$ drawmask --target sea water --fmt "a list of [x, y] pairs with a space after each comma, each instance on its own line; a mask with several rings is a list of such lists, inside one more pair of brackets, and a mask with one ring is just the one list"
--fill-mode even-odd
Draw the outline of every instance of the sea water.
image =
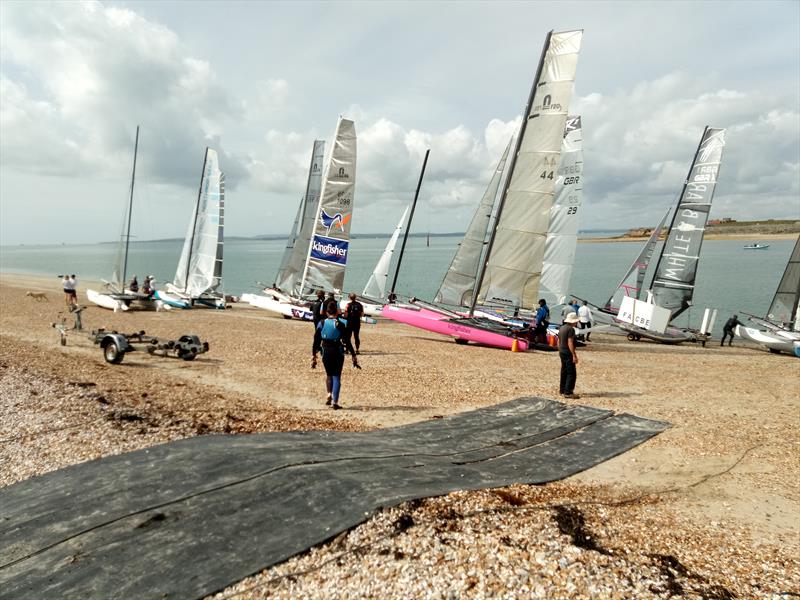
[[[745, 250], [743, 240], [705, 240], [697, 276], [693, 306], [676, 320], [676, 325], [699, 327], [704, 307], [718, 308], [719, 312], [714, 330], [719, 333], [725, 320], [735, 313], [747, 312], [757, 315], [765, 315], [795, 242], [791, 240], [771, 240], [767, 250]], [[117, 251], [116, 244], [0, 247], [0, 270], [5, 272], [37, 274], [52, 276], [76, 273], [81, 281], [110, 278]], [[642, 244], [635, 242], [585, 242], [578, 243], [570, 293], [600, 305], [605, 302], [640, 251]], [[259, 282], [272, 285], [285, 247], [285, 240], [230, 239], [225, 241], [223, 278], [225, 292], [233, 295], [260, 290]], [[434, 236], [428, 246], [424, 237], [412, 237], [408, 240], [396, 289], [399, 296], [416, 296], [427, 301], [433, 298], [458, 246], [460, 236]], [[160, 285], [173, 279], [183, 241], [131, 242], [127, 269], [128, 279], [135, 273], [141, 282], [146, 275], [154, 275]], [[361, 292], [387, 242], [385, 237], [352, 239], [351, 243], [344, 291]], [[399, 254], [399, 242], [395, 254]]]

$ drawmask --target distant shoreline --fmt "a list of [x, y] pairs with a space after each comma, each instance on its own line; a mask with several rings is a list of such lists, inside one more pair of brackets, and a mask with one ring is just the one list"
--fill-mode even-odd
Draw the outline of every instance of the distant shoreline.
[[[795, 240], [799, 233], [720, 233], [706, 232], [704, 236], [704, 240], [738, 240], [746, 242], [751, 241], [758, 242], [768, 240]], [[582, 243], [636, 242], [646, 242], [649, 236], [631, 236], [624, 234], [617, 237], [579, 238], [577, 242]]]

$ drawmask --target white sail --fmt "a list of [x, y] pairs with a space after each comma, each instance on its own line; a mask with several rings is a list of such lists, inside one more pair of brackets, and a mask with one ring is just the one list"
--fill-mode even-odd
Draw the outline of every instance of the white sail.
[[219, 280], [215, 275], [215, 271], [222, 272], [217, 265], [218, 246], [220, 239], [221, 207], [223, 198], [222, 185], [223, 177], [219, 168], [216, 150], [207, 148], [198, 197], [185, 240], [173, 283], [174, 289], [187, 297], [196, 298], [212, 290], [219, 285]]
[[307, 181], [306, 191], [299, 207], [292, 234], [289, 239], [282, 263], [276, 278], [276, 285], [287, 294], [297, 297], [302, 293], [301, 281], [308, 253], [309, 244], [312, 236], [317, 217], [322, 181], [325, 145], [324, 140], [314, 140]]
[[366, 297], [378, 300], [384, 299], [386, 295], [386, 288], [391, 260], [397, 241], [406, 221], [411, 206], [407, 206], [390, 239], [386, 246], [384, 251], [376, 265], [364, 289], [363, 294]]
[[489, 245], [489, 253], [480, 280], [478, 299], [483, 304], [532, 309], [537, 305], [539, 286], [558, 164], [582, 37], [582, 31], [568, 31], [549, 35], [528, 105], [524, 114], [523, 124], [508, 178], [500, 201], [494, 235]]
[[470, 305], [478, 273], [497, 194], [513, 139], [511, 138], [495, 170], [488, 186], [452, 261], [436, 295], [434, 301], [438, 303], [466, 306]]
[[582, 130], [580, 116], [571, 116], [567, 118], [562, 145], [561, 157], [555, 189], [554, 201], [550, 213], [550, 221], [545, 246], [539, 293], [540, 297], [545, 299], [549, 305], [563, 304], [569, 289], [574, 263], [582, 201], [583, 173]]
[[313, 234], [310, 240], [303, 278], [300, 288], [300, 296], [312, 296], [315, 289], [338, 292], [342, 291], [349, 247], [350, 231], [353, 212], [356, 172], [356, 136], [354, 122], [340, 117], [337, 127], [332, 151], [324, 174]]
[[615, 291], [605, 304], [604, 309], [615, 314], [619, 311], [623, 298], [631, 296], [636, 299], [642, 299], [642, 293], [645, 276], [660, 235], [671, 209], [668, 209], [659, 223], [652, 232], [649, 238], [625, 275]]

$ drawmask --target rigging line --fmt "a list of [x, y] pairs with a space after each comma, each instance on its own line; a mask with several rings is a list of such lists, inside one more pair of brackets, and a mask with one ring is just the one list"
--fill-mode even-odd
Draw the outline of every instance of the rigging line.
[[[577, 501], [519, 506], [504, 506], [482, 509], [478, 509], [461, 514], [456, 513], [455, 518], [462, 520], [485, 515], [509, 513], [521, 513], [589, 506], [616, 508], [630, 505], [652, 497], [690, 489], [713, 478], [721, 476], [729, 472], [739, 464], [749, 452], [761, 446], [757, 445], [749, 448], [729, 467], [717, 473], [713, 473], [692, 484], [648, 492], [619, 500], [610, 502], [594, 500]], [[256, 583], [246, 588], [216, 597], [216, 600], [228, 600], [244, 594], [279, 582], [285, 579], [292, 579], [318, 571], [328, 564], [335, 562], [348, 555], [357, 555], [377, 544], [397, 536], [400, 532], [392, 531], [373, 540], [343, 551], [307, 569], [282, 574], [263, 582]], [[441, 521], [448, 521], [454, 518], [448, 515], [447, 517], [435, 516], [415, 522], [411, 527], [432, 525]], [[370, 513], [370, 519], [385, 509], [381, 508]], [[354, 527], [343, 531], [342, 533], [352, 531]], [[340, 538], [341, 534], [332, 539]]]
[[[417, 456], [438, 458], [442, 457], [455, 456], [501, 446], [505, 440], [501, 440], [497, 443], [449, 453], [404, 453], [375, 456], [362, 456], [340, 457], [322, 460], [308, 460], [290, 464], [273, 467], [239, 479], [157, 504], [149, 507], [143, 508], [98, 524], [78, 532], [5, 564], [0, 565], [0, 570], [13, 566], [65, 543], [91, 532], [135, 516], [180, 503], [208, 494], [232, 487], [287, 469], [360, 460], [379, 460], [399, 458], [408, 458]], [[549, 439], [528, 447], [529, 449], [553, 440]], [[607, 418], [615, 414], [609, 411], [601, 417]], [[563, 437], [573, 432], [568, 432], [557, 437]], [[531, 434], [532, 437], [539, 434]]]

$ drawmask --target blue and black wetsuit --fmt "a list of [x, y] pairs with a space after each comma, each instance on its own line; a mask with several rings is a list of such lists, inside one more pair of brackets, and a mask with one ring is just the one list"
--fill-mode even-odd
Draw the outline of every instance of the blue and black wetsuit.
[[341, 384], [341, 376], [346, 351], [354, 356], [355, 352], [350, 341], [350, 336], [347, 327], [347, 323], [343, 318], [329, 317], [317, 323], [312, 351], [314, 356], [321, 351], [323, 364], [326, 372], [326, 385], [328, 393], [332, 396], [333, 405], [338, 407], [338, 401]]

